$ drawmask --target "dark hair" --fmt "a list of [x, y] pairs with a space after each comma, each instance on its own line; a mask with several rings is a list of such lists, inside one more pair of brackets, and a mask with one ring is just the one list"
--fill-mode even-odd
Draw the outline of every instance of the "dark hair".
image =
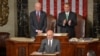
[[70, 7], [70, 3], [66, 3], [63, 5], [69, 5]]

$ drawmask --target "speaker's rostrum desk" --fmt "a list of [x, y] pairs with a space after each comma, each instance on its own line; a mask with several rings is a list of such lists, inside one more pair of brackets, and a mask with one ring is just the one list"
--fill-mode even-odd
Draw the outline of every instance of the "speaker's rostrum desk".
[[[94, 51], [96, 55], [96, 56], [100, 56], [100, 52], [99, 54], [100, 50], [100, 42], [99, 41], [95, 42], [75, 42], [77, 43], [73, 42], [68, 42], [68, 36], [66, 34], [62, 34], [58, 33], [59, 34], [55, 34], [54, 38], [55, 38], [60, 40], [61, 50], [60, 56], [87, 56], [87, 52], [90, 50]], [[8, 39], [6, 42], [6, 46], [7, 50], [6, 48], [7, 52], [7, 56], [30, 56], [31, 53], [38, 50], [40, 46], [41, 42], [45, 37], [46, 39], [46, 35], [39, 35], [41, 36], [37, 36], [34, 42], [33, 39], [24, 38], [20, 38], [22, 37]]]

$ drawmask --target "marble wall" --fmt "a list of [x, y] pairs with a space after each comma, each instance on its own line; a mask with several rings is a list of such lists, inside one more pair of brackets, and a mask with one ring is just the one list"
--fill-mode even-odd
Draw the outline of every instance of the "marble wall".
[[88, 15], [87, 19], [93, 24], [93, 0], [88, 0]]
[[8, 0], [9, 12], [8, 23], [5, 25], [1, 27], [0, 25], [0, 32], [8, 32], [12, 35], [9, 36], [15, 36], [16, 32], [15, 28], [16, 30], [16, 0]]
[[88, 11], [86, 24], [86, 36], [91, 37], [93, 34], [93, 1], [95, 0], [88, 0]]

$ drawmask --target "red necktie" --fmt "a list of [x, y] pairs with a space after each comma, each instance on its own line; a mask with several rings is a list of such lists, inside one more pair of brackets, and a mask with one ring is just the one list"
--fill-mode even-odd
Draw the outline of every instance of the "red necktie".
[[37, 15], [37, 20], [39, 23], [40, 19], [40, 16], [38, 11], [36, 17]]

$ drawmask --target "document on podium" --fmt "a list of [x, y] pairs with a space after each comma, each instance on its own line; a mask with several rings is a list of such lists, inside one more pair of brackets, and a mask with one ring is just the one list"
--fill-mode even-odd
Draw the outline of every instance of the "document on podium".
[[47, 53], [38, 52], [34, 52], [29, 55], [36, 56], [56, 56], [58, 54], [53, 54], [49, 53], [51, 54]]
[[40, 52], [34, 52], [29, 55], [42, 55], [42, 53]]

